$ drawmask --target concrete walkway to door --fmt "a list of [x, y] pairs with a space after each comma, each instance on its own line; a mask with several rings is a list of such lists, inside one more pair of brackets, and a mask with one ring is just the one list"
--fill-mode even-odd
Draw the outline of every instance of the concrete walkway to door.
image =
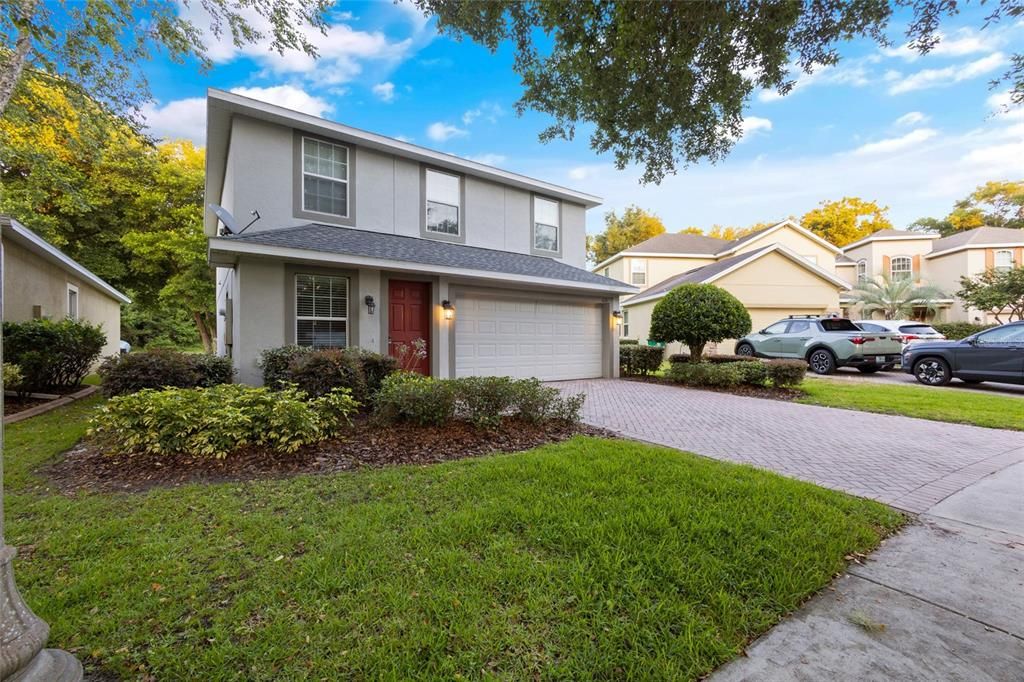
[[661, 384], [609, 379], [552, 383], [565, 392], [585, 392], [584, 421], [630, 437], [719, 459], [747, 463], [860, 496], [872, 498], [915, 513], [922, 512], [953, 493], [997, 471], [1024, 460], [1024, 433], [746, 397]]

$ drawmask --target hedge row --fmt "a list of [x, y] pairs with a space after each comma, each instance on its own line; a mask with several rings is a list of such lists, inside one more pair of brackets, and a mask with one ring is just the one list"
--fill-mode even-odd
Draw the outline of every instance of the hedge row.
[[937, 323], [931, 325], [935, 330], [944, 335], [947, 339], [954, 340], [961, 339], [997, 325], [982, 325], [963, 322], [953, 322], [951, 323]]
[[292, 345], [262, 351], [258, 364], [262, 370], [265, 385], [276, 390], [292, 383], [312, 396], [322, 395], [336, 388], [350, 388], [354, 399], [366, 404], [379, 390], [384, 379], [398, 370], [398, 363], [395, 358], [357, 348], [333, 349], [316, 349]]
[[67, 319], [57, 322], [45, 319], [22, 322], [3, 322], [4, 360], [18, 366], [21, 376], [20, 384], [5, 387], [23, 393], [68, 389], [78, 386], [97, 360], [106, 342], [106, 336], [99, 325]]
[[303, 446], [330, 438], [350, 424], [350, 416], [358, 406], [347, 389], [337, 389], [312, 400], [303, 392], [293, 388], [278, 391], [241, 385], [223, 384], [209, 388], [170, 388], [162, 390], [145, 389], [113, 398], [97, 411], [90, 424], [90, 432], [100, 443], [119, 453], [160, 455], [180, 453], [198, 457], [224, 458], [231, 452], [250, 445], [263, 446], [279, 452], [293, 452]]
[[664, 348], [659, 346], [620, 345], [619, 352], [620, 375], [625, 376], [646, 376], [655, 372], [660, 368], [664, 355]]
[[423, 426], [440, 426], [456, 419], [467, 421], [477, 427], [486, 428], [497, 426], [506, 415], [534, 423], [549, 421], [562, 421], [572, 423], [579, 421], [584, 394], [562, 397], [557, 389], [545, 386], [535, 379], [516, 380], [506, 377], [470, 377], [455, 379], [439, 379], [412, 373], [403, 372], [390, 375], [384, 380], [374, 402], [374, 418], [380, 422], [409, 422]]
[[98, 368], [104, 394], [109, 397], [123, 395], [147, 389], [174, 388], [206, 388], [232, 382], [234, 371], [231, 359], [198, 353], [187, 353], [171, 350], [150, 350], [108, 357]]
[[799, 385], [804, 379], [807, 368], [806, 362], [791, 360], [771, 360], [767, 361], [748, 360], [740, 362], [704, 363], [676, 362], [672, 364], [666, 375], [669, 380], [686, 385], [710, 387], [726, 387], [745, 385], [782, 388]]
[[[735, 362], [748, 362], [752, 360], [749, 356], [745, 356], [726, 354], [712, 354], [710, 355], [704, 355], [702, 361], [714, 364], [730, 363]], [[691, 362], [691, 356], [686, 353], [679, 353], [677, 354], [672, 354], [669, 358], [670, 363]]]

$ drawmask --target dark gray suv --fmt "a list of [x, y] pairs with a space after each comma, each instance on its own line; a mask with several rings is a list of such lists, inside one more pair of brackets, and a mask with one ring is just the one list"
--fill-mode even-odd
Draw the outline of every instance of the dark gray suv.
[[902, 353], [902, 365], [904, 371], [913, 374], [921, 384], [938, 386], [948, 384], [952, 378], [957, 378], [966, 383], [977, 383], [988, 381], [1017, 384], [1024, 384], [1024, 320], [1007, 324], [980, 332], [959, 341], [925, 341], [912, 343]]

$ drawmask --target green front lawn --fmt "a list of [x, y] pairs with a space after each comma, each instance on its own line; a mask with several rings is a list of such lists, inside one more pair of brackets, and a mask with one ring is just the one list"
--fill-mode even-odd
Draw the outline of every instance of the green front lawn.
[[129, 679], [269, 680], [442, 678], [692, 679], [730, 659], [844, 568], [844, 555], [870, 551], [903, 517], [882, 505], [760, 471], [643, 444], [583, 437], [526, 452], [449, 463], [260, 482], [198, 485], [139, 494], [59, 496], [49, 491], [30, 471], [77, 441], [94, 398], [7, 428], [8, 542], [24, 546], [15, 568], [21, 590], [35, 610], [52, 625], [51, 644], [75, 650], [80, 658]]
[[995, 428], [1024, 430], [1024, 402], [1021, 398], [986, 394], [964, 390], [960, 391], [910, 385], [889, 385], [873, 382], [838, 381], [823, 379], [808, 379], [799, 387], [805, 394], [798, 402], [810, 404], [907, 416], [940, 421], [963, 423]]

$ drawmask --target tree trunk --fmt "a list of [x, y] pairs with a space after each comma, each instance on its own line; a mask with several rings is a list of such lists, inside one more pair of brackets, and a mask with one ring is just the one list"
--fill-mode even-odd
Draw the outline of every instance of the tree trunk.
[[[18, 33], [14, 48], [0, 69], [0, 119], [4, 116], [5, 111], [23, 72], [31, 49], [31, 36], [28, 30], [23, 28]], [[27, 24], [35, 13], [35, 7], [37, 0], [23, 0], [20, 4], [20, 19]]]
[[213, 351], [213, 344], [212, 335], [204, 313], [199, 311], [193, 311], [192, 315], [201, 339], [203, 346], [205, 352], [210, 353]]
[[690, 351], [690, 363], [700, 363], [703, 359], [703, 352], [706, 345], [702, 343], [700, 344], [687, 344]]

